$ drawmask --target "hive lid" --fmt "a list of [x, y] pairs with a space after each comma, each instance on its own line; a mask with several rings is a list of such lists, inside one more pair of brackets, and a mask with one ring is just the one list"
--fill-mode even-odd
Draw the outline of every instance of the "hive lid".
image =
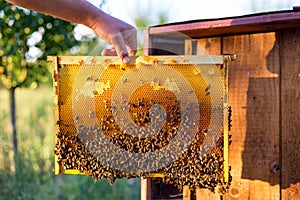
[[178, 37], [179, 35], [173, 33], [179, 32], [193, 38], [206, 37], [218, 36], [225, 35], [232, 35], [245, 33], [249, 33], [268, 32], [275, 31], [280, 29], [300, 27], [300, 22], [299, 24], [300, 16], [299, 7], [294, 7], [294, 10], [288, 10], [269, 12], [258, 13], [239, 16], [220, 18], [195, 20], [172, 23], [149, 27], [149, 35], [166, 35], [166, 33], [168, 37]]

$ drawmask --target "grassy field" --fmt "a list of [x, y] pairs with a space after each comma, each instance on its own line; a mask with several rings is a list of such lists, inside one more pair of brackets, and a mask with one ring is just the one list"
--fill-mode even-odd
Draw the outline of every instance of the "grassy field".
[[17, 110], [17, 122], [20, 158], [19, 170], [21, 174], [17, 177], [14, 172], [12, 140], [11, 128], [9, 124], [9, 102], [8, 91], [0, 88], [0, 186], [0, 200], [5, 199], [71, 199], [112, 199], [116, 200], [121, 199], [127, 199], [134, 200], [140, 198], [140, 184], [138, 179], [124, 180], [126, 179], [116, 181], [112, 186], [105, 180], [96, 182], [90, 177], [79, 175], [62, 175], [56, 176], [53, 174], [54, 162], [53, 154], [54, 148], [54, 137], [53, 98], [52, 87], [42, 87], [37, 89], [24, 89], [16, 90]]

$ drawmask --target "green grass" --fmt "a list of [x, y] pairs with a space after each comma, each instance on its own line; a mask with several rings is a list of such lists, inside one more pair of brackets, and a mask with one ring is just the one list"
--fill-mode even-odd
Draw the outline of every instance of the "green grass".
[[16, 90], [17, 112], [17, 123], [19, 147], [19, 176], [15, 175], [14, 170], [12, 140], [11, 128], [9, 124], [9, 101], [8, 90], [0, 89], [0, 187], [0, 200], [9, 199], [65, 199], [69, 200], [76, 199], [112, 199], [116, 200], [121, 199], [128, 199], [132, 200], [140, 198], [140, 186], [138, 178], [129, 180], [122, 179], [111, 185], [105, 180], [96, 182], [90, 177], [79, 175], [61, 175], [57, 176], [53, 174], [54, 162], [54, 125], [53, 102], [53, 95], [51, 87], [43, 87], [34, 90], [28, 89], [24, 89]]

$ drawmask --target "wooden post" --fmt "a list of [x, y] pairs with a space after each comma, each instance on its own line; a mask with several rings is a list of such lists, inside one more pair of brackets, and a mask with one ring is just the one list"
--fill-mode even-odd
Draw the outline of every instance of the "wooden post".
[[190, 200], [191, 198], [191, 190], [186, 186], [184, 186], [183, 189], [183, 200]]
[[151, 178], [141, 178], [141, 200], [151, 200]]

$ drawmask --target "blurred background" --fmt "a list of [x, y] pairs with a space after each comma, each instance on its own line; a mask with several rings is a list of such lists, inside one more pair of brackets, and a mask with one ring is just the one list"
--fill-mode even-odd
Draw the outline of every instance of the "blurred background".
[[[92, 178], [79, 175], [65, 175], [55, 176], [53, 172], [54, 164], [54, 116], [53, 107], [52, 70], [51, 64], [45, 62], [48, 55], [98, 55], [107, 45], [96, 37], [89, 29], [83, 26], [70, 23], [24, 9], [13, 6], [5, 1], [0, 0], [0, 145], [0, 199], [116, 199], [140, 199], [140, 179], [118, 180], [112, 186], [105, 180], [95, 182]], [[290, 0], [229, 0], [225, 1], [221, 0], [199, 1], [187, 0], [183, 1], [177, 0], [146, 0], [142, 1], [132, 0], [123, 1], [119, 0], [89, 0], [106, 12], [131, 24], [138, 28], [140, 34], [150, 25], [200, 19], [227, 17], [262, 12], [291, 9], [296, 5], [300, 5], [300, 1]], [[138, 45], [142, 46], [141, 38]]]

